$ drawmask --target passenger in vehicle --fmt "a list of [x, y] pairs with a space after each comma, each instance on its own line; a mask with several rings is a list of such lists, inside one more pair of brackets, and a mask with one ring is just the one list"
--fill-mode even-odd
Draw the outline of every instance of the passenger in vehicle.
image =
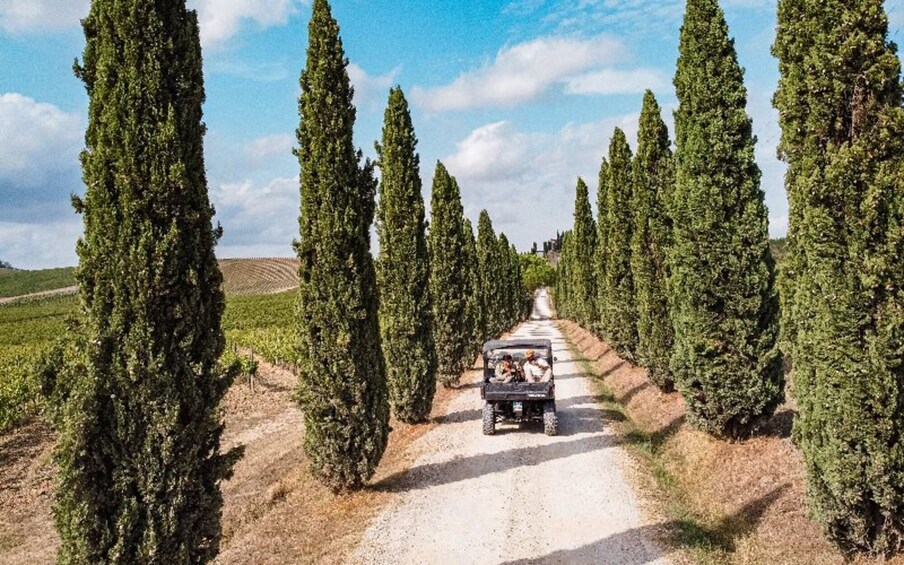
[[525, 362], [523, 366], [524, 380], [529, 383], [549, 382], [552, 377], [552, 370], [548, 362], [540, 356], [539, 358], [534, 350], [528, 350], [525, 354]]
[[517, 379], [519, 371], [517, 366], [513, 361], [512, 355], [506, 353], [497, 365], [495, 371], [495, 375], [489, 380], [493, 383], [501, 384], [513, 382]]

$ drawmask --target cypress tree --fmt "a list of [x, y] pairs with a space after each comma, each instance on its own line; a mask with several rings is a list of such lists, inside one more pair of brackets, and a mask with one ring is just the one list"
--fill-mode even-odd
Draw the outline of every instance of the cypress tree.
[[507, 237], [504, 233], [500, 233], [498, 240], [497, 259], [497, 275], [496, 279], [500, 286], [499, 290], [500, 300], [499, 308], [500, 322], [499, 334], [511, 328], [517, 316], [517, 305], [514, 272], [514, 266], [510, 254], [510, 246]]
[[638, 140], [638, 148], [633, 165], [634, 190], [633, 194], [634, 228], [631, 244], [631, 269], [635, 287], [637, 309], [638, 361], [647, 367], [651, 380], [663, 390], [671, 390], [673, 384], [668, 366], [673, 343], [673, 333], [668, 307], [666, 286], [668, 274], [666, 261], [671, 233], [671, 223], [666, 211], [666, 198], [673, 186], [674, 178], [671, 163], [672, 158], [667, 128], [661, 117], [661, 110], [652, 92], [647, 91], [644, 97]]
[[378, 146], [381, 179], [377, 215], [377, 229], [380, 241], [380, 253], [377, 272], [380, 291], [380, 324], [383, 350], [386, 363], [390, 404], [396, 417], [406, 423], [421, 423], [430, 415], [435, 389], [436, 360], [432, 329], [432, 310], [429, 285], [429, 264], [424, 205], [415, 136], [407, 103], [401, 88], [391, 89], [385, 116], [382, 145]]
[[438, 379], [447, 387], [457, 386], [473, 351], [474, 320], [472, 278], [472, 266], [467, 263], [472, 259], [462, 250], [467, 250], [473, 237], [466, 232], [459, 188], [442, 163], [437, 163], [433, 184], [431, 200], [431, 222], [429, 240], [431, 261], [430, 288], [432, 302]]
[[479, 286], [478, 291], [481, 307], [481, 318], [480, 325], [481, 341], [485, 341], [495, 338], [500, 332], [499, 313], [498, 308], [500, 304], [499, 285], [496, 260], [498, 256], [498, 245], [489, 214], [486, 210], [481, 210], [478, 222], [478, 231], [476, 244], [478, 257], [478, 278]]
[[476, 240], [472, 224], [469, 219], [463, 217], [465, 240], [464, 256], [465, 268], [469, 274], [467, 287], [464, 293], [467, 297], [467, 326], [471, 339], [471, 349], [467, 357], [472, 360], [481, 352], [483, 344], [480, 325], [482, 318], [481, 305], [479, 293], [479, 264], [476, 245]]
[[571, 254], [569, 233], [567, 232], [556, 239], [560, 241], [559, 247], [560, 253], [557, 267], [555, 301], [556, 315], [561, 318], [571, 318], [570, 305], [570, 287], [571, 277], [570, 258]]
[[790, 207], [789, 262], [783, 318], [793, 363], [794, 389], [799, 411], [793, 435], [805, 458], [811, 507], [831, 539], [845, 549], [887, 554], [904, 549], [904, 293], [904, 169], [904, 111], [901, 107], [900, 63], [894, 44], [888, 42], [888, 21], [881, 0], [808, 2], [783, 0], [779, 4], [779, 26], [774, 52], [780, 62], [781, 80], [775, 100], [784, 130], [779, 154], [789, 165], [786, 181]]
[[625, 133], [616, 127], [610, 146], [606, 205], [607, 223], [605, 236], [607, 245], [605, 264], [605, 279], [607, 304], [608, 308], [605, 318], [607, 324], [606, 333], [611, 344], [623, 357], [634, 359], [637, 345], [637, 313], [631, 264], [631, 242], [633, 230], [632, 196], [633, 184], [631, 167], [632, 155]]
[[219, 549], [222, 498], [218, 484], [228, 476], [240, 452], [219, 453], [223, 427], [217, 407], [235, 375], [217, 368], [224, 345], [221, 318], [225, 304], [221, 274], [213, 251], [221, 230], [213, 228], [204, 167], [202, 107], [204, 91], [197, 15], [180, 0], [149, 3], [137, 0], [94, 0], [83, 24], [86, 40], [83, 62], [75, 67], [90, 96], [89, 119], [82, 162], [87, 194], [73, 203], [84, 219], [84, 235], [76, 247], [81, 262], [77, 274], [86, 335], [84, 372], [73, 376], [58, 447], [59, 479], [55, 519], [61, 538], [59, 563], [200, 563], [212, 561]]
[[670, 367], [687, 402], [690, 419], [703, 429], [717, 435], [739, 437], [748, 434], [762, 418], [770, 416], [783, 397], [782, 359], [776, 346], [778, 309], [773, 262], [768, 241], [767, 212], [759, 185], [760, 173], [755, 163], [751, 121], [746, 112], [746, 91], [743, 76], [723, 13], [716, 0], [689, 0], [681, 32], [680, 55], [675, 82], [680, 107], [675, 114], [677, 145], [676, 157], [677, 175], [675, 192], [671, 202], [674, 241], [669, 256], [675, 346]]
[[370, 228], [374, 218], [376, 185], [371, 162], [362, 163], [352, 141], [355, 111], [339, 29], [326, 0], [314, 0], [306, 67], [301, 76], [300, 125], [298, 132], [301, 189], [300, 240], [297, 246], [300, 263], [299, 317], [300, 323], [299, 396], [305, 419], [304, 447], [314, 474], [333, 490], [358, 489], [371, 477], [387, 446], [389, 410], [385, 366], [381, 350], [375, 265], [370, 252]]
[[606, 201], [608, 197], [609, 179], [609, 163], [605, 157], [602, 161], [598, 179], [597, 202], [597, 250], [594, 263], [597, 295], [596, 300], [597, 319], [594, 328], [598, 335], [608, 339], [608, 334], [606, 328], [610, 325], [607, 317], [609, 310], [609, 303], [606, 283], [606, 264], [608, 257], [608, 215]]
[[594, 261], [596, 256], [597, 238], [597, 227], [593, 217], [587, 186], [583, 179], [579, 178], [577, 182], [572, 239], [572, 270], [570, 275], [572, 279], [572, 291], [574, 306], [573, 314], [576, 321], [587, 328], [591, 327], [597, 318], [596, 301], [596, 278], [594, 274]]

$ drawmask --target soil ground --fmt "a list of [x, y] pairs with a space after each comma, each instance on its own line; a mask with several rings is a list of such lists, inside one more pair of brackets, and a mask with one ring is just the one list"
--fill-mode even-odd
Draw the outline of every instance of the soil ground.
[[[245, 377], [235, 384], [227, 395], [223, 407], [226, 424], [224, 448], [245, 444], [245, 455], [237, 465], [232, 479], [223, 483], [223, 539], [218, 563], [237, 564], [336, 563], [354, 547], [370, 520], [394, 495], [377, 487], [346, 496], [336, 496], [311, 477], [301, 445], [303, 434], [303, 418], [292, 397], [297, 378], [291, 373], [261, 362], [253, 392]], [[0, 437], [0, 565], [30, 565], [54, 563], [59, 541], [52, 520], [55, 467], [51, 457], [57, 438], [50, 426], [39, 419]], [[414, 441], [440, 424], [450, 399], [461, 392], [439, 388], [434, 403], [434, 416], [428, 424], [411, 427], [394, 421], [389, 446], [374, 481], [403, 473], [415, 456], [409, 449]]]

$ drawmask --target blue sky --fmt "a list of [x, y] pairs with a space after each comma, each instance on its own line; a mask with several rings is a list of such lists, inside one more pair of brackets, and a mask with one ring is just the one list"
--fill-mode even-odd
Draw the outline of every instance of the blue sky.
[[[634, 144], [643, 89], [652, 88], [665, 108], [669, 125], [676, 100], [672, 86], [683, 0], [505, 0], [499, 1], [333, 0], [333, 10], [341, 28], [359, 109], [355, 140], [369, 155], [381, 133], [383, 109], [390, 86], [400, 83], [411, 103], [427, 200], [436, 160], [443, 160], [462, 187], [466, 213], [475, 220], [481, 208], [488, 208], [495, 223], [522, 250], [571, 226], [575, 179], [582, 175], [595, 191], [597, 170], [615, 126], [622, 127]], [[205, 119], [209, 127], [206, 149], [210, 194], [226, 233], [217, 251], [221, 257], [288, 256], [297, 231], [298, 165], [291, 153], [297, 122], [298, 76], [304, 63], [310, 0], [189, 0], [201, 19], [207, 93]], [[70, 71], [84, 44], [78, 22], [87, 12], [88, 0], [0, 0], [0, 258], [24, 269], [76, 264], [74, 246], [82, 225], [69, 206], [69, 193], [83, 192], [77, 158], [86, 122], [87, 96]], [[721, 0], [746, 73], [750, 111], [759, 140], [757, 158], [762, 170], [773, 236], [786, 232], [787, 210], [782, 182], [783, 166], [774, 158], [780, 130], [770, 100], [778, 79], [777, 64], [769, 52], [774, 35], [776, 0]], [[900, 42], [904, 23], [904, 0], [887, 0], [894, 40]]]

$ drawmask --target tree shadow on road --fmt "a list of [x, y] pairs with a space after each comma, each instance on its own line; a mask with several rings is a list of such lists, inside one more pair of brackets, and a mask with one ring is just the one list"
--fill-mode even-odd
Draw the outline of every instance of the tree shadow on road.
[[[680, 519], [653, 525], [644, 526], [617, 533], [592, 543], [573, 549], [559, 550], [540, 557], [509, 561], [504, 565], [537, 565], [550, 563], [589, 564], [608, 563], [628, 565], [641, 565], [663, 557], [669, 552], [667, 548], [681, 548], [702, 550], [710, 554], [732, 554], [736, 549], [736, 542], [756, 530], [764, 514], [791, 485], [786, 484], [778, 487], [711, 526], [703, 525], [695, 519]], [[656, 547], [658, 541], [666, 547]]]
[[569, 441], [559, 441], [543, 445], [517, 448], [495, 453], [489, 453], [466, 457], [461, 457], [438, 463], [430, 463], [414, 467], [408, 471], [396, 473], [373, 485], [373, 489], [385, 492], [403, 492], [444, 485], [520, 468], [536, 466], [550, 461], [588, 453], [617, 446], [616, 436], [595, 435]]

